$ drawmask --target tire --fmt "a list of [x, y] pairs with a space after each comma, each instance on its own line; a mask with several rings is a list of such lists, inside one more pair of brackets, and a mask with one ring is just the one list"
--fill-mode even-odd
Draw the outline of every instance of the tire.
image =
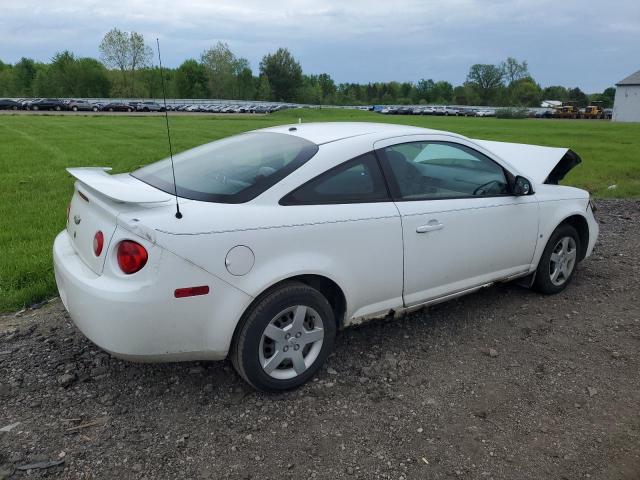
[[575, 228], [567, 224], [563, 224], [556, 228], [549, 240], [545, 248], [541, 257], [537, 268], [533, 285], [533, 289], [544, 294], [555, 294], [560, 292], [565, 289], [572, 279], [578, 262], [578, 256], [581, 249], [581, 245], [580, 238]]
[[239, 325], [231, 347], [230, 358], [235, 369], [244, 380], [256, 389], [267, 392], [275, 392], [289, 390], [299, 387], [312, 378], [325, 361], [332, 349], [336, 332], [336, 324], [332, 308], [326, 298], [317, 290], [301, 283], [291, 282], [267, 294], [261, 299], [247, 312]]
[[73, 106], [72, 109], [72, 111], [76, 112], [78, 111], [78, 107], [77, 106]]
[[113, 108], [109, 108], [108, 110], [109, 112], [113, 112], [115, 110]]
[[128, 113], [132, 112], [132, 109], [131, 108], [127, 108], [127, 112], [130, 112]]
[[40, 108], [37, 106], [32, 106], [31, 109], [35, 111], [36, 111]]
[[98, 110], [98, 108], [97, 107], [93, 107], [92, 110], [93, 112], [97, 112]]
[[60, 111], [61, 109], [61, 107], [60, 106], [56, 106], [55, 109], [55, 111]]

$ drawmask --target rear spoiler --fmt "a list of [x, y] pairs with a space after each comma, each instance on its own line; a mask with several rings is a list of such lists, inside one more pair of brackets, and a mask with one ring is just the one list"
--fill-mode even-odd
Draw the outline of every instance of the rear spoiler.
[[478, 144], [518, 169], [520, 173], [535, 183], [557, 184], [573, 168], [582, 162], [580, 158], [574, 151], [567, 148], [559, 148], [525, 144], [489, 141], [483, 140], [473, 140]]
[[160, 203], [170, 201], [173, 197], [169, 194], [155, 188], [136, 179], [129, 175], [111, 175], [106, 173], [112, 169], [108, 167], [88, 167], [84, 168], [70, 168], [66, 169], [68, 173], [78, 180], [81, 184], [99, 193], [112, 200], [122, 203]]

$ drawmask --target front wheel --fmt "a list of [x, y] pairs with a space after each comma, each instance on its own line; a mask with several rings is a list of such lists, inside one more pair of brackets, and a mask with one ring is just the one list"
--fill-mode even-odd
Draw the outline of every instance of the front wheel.
[[578, 260], [578, 255], [581, 246], [579, 236], [575, 228], [565, 224], [558, 227], [551, 236], [544, 250], [537, 268], [533, 288], [541, 293], [548, 294], [555, 294], [565, 289], [572, 279]]
[[294, 389], [304, 384], [319, 370], [332, 349], [336, 332], [335, 318], [329, 302], [319, 291], [301, 283], [288, 283], [268, 294], [255, 305], [244, 318], [235, 337], [230, 355], [233, 365], [241, 377], [258, 390], [273, 392]]

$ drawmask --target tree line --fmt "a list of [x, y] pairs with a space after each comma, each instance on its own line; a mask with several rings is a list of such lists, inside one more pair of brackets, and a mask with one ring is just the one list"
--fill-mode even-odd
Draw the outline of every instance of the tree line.
[[[509, 58], [499, 64], [475, 64], [470, 67], [465, 83], [456, 86], [445, 80], [422, 79], [416, 82], [336, 83], [329, 74], [305, 74], [300, 64], [286, 47], [265, 55], [260, 62], [257, 75], [253, 71], [248, 60], [235, 55], [226, 43], [220, 41], [196, 58], [187, 59], [178, 68], [164, 68], [168, 98], [207, 98], [293, 102], [323, 105], [418, 104], [448, 104], [534, 107], [544, 99], [576, 102], [581, 107], [595, 100], [603, 102], [605, 107], [612, 107], [615, 88], [608, 88], [603, 92], [588, 95], [577, 87], [552, 86], [542, 87], [529, 72], [527, 62]], [[0, 97], [128, 97], [157, 98], [162, 96], [160, 71], [153, 61], [153, 51], [138, 32], [127, 32], [114, 28], [106, 34], [99, 45], [100, 59], [76, 56], [68, 50], [55, 54], [48, 64], [24, 57], [12, 65], [0, 61]]]

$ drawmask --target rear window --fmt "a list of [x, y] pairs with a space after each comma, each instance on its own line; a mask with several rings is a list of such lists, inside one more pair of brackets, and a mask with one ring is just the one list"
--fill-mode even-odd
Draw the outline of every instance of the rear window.
[[[174, 155], [175, 177], [178, 196], [195, 200], [224, 203], [241, 203], [251, 200], [271, 187], [305, 163], [317, 153], [319, 147], [311, 142], [291, 135], [267, 132], [251, 132], [223, 139]], [[174, 193], [173, 177], [170, 160], [167, 158], [132, 172], [131, 176], [170, 194]]]

